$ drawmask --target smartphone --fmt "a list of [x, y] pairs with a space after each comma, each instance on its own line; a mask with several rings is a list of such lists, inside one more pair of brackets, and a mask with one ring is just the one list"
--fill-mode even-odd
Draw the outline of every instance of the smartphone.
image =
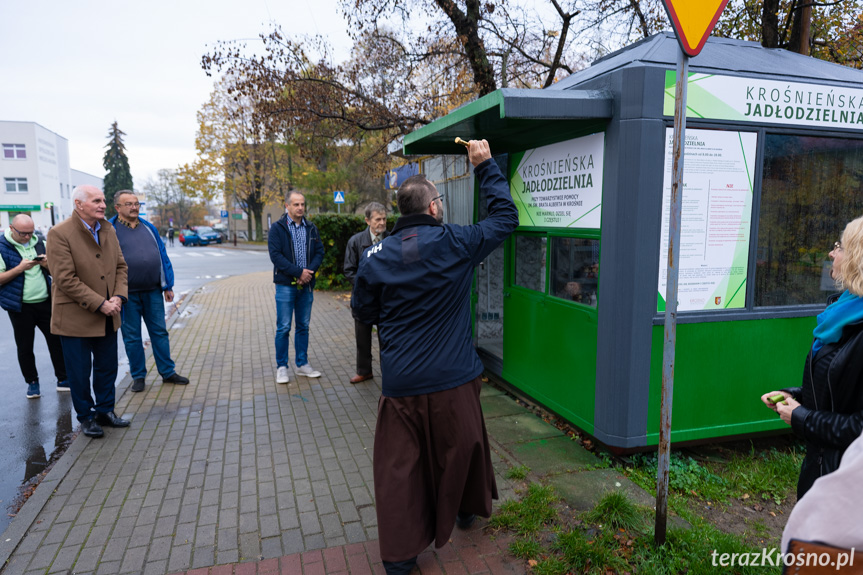
[[34, 259], [34, 261], [42, 261], [46, 259], [46, 256], [44, 255], [37, 255]]

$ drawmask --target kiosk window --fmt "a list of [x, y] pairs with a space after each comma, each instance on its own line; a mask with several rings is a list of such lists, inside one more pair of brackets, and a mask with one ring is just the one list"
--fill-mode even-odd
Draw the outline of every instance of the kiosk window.
[[551, 241], [552, 248], [551, 255], [551, 294], [557, 297], [591, 306], [596, 307], [598, 294], [599, 256], [599, 241], [588, 239], [553, 237]]
[[517, 235], [515, 239], [515, 285], [545, 293], [546, 271], [546, 254], [547, 238], [543, 236], [535, 236]]
[[756, 255], [755, 306], [779, 306], [824, 303], [827, 296], [837, 291], [830, 277], [831, 264], [827, 255], [847, 223], [863, 213], [863, 140], [768, 134], [765, 139], [764, 169]]

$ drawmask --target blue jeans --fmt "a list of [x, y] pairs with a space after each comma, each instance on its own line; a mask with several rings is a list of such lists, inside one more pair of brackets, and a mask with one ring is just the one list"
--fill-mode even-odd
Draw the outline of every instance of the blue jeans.
[[135, 379], [144, 379], [146, 375], [145, 357], [141, 331], [141, 324], [142, 318], [147, 327], [158, 371], [163, 378], [169, 377], [175, 373], [175, 364], [170, 355], [169, 337], [166, 327], [162, 290], [156, 289], [151, 291], [129, 293], [128, 300], [124, 306], [124, 314], [122, 326], [122, 334], [126, 352], [129, 362], [131, 377]]
[[296, 367], [300, 367], [308, 363], [309, 326], [313, 301], [313, 290], [307, 285], [300, 290], [293, 286], [276, 284], [275, 298], [277, 313], [277, 326], [275, 338], [275, 348], [278, 367], [287, 367], [289, 363], [290, 336], [292, 317], [296, 317], [296, 325], [294, 338]]
[[[114, 410], [115, 400], [115, 383], [118, 369], [117, 336], [112, 326], [108, 323], [105, 336], [97, 337], [76, 337], [60, 336], [73, 405], [79, 422], [91, 418], [96, 413], [107, 413]], [[95, 403], [92, 395], [90, 377], [92, 369], [92, 390], [95, 394]]]

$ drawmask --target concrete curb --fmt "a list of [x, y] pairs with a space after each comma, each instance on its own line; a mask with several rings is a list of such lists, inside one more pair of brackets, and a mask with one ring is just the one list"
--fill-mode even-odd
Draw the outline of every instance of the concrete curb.
[[[0, 537], [0, 568], [4, 567], [12, 554], [19, 545], [59, 484], [60, 484], [91, 440], [80, 432], [54, 466], [37, 486], [32, 496], [26, 501], [10, 524]], [[176, 310], [166, 321], [166, 326], [169, 331], [188, 306], [197, 290], [182, 299]], [[116, 400], [120, 400], [128, 390], [132, 381], [131, 375], [127, 374], [117, 385]], [[152, 356], [152, 345], [145, 349], [145, 362]]]

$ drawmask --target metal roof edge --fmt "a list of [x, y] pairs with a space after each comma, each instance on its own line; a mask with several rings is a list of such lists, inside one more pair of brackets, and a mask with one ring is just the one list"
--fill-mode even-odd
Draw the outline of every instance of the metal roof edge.
[[[403, 153], [407, 154], [408, 147], [462, 122], [499, 106], [499, 118], [547, 120], [564, 119], [610, 118], [613, 112], [613, 98], [612, 93], [598, 90], [576, 90], [518, 89], [505, 88], [497, 90], [461, 107], [405, 136], [403, 147]], [[547, 104], [541, 107], [537, 103]], [[581, 105], [573, 106], [577, 102]]]
[[499, 106], [501, 117], [503, 113], [503, 90], [499, 89], [459, 108], [406, 135], [404, 139], [403, 152], [410, 145], [424, 138], [432, 135], [480, 113]]

